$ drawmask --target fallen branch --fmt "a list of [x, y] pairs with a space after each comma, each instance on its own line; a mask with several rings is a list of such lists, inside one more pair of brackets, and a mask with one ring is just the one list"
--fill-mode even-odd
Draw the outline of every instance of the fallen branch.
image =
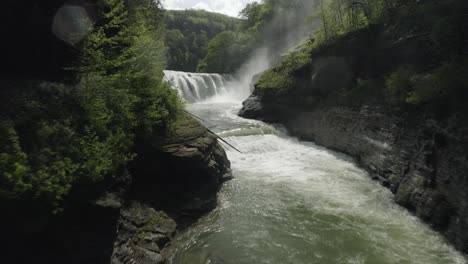
[[[242, 152], [232, 145], [218, 135], [214, 132], [208, 128], [206, 128], [208, 132], [209, 132], [215, 136], [218, 139], [226, 144], [233, 149], [242, 154], [243, 154]], [[189, 112], [185, 110], [184, 111], [185, 113], [195, 118], [212, 125], [211, 123]]]
[[206, 123], [210, 125], [216, 126], [216, 125], [205, 120], [185, 110], [183, 110], [185, 113], [197, 119]]
[[242, 152], [232, 145], [218, 135], [214, 132], [207, 128], [206, 129], [220, 140], [235, 150], [240, 153], [243, 154]]

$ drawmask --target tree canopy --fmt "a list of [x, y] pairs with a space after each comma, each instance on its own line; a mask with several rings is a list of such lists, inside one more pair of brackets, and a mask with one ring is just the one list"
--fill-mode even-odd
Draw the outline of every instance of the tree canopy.
[[93, 195], [93, 191], [120, 172], [128, 161], [134, 157], [133, 146], [135, 139], [163, 133], [176, 118], [181, 108], [181, 103], [176, 93], [163, 79], [163, 70], [165, 66], [164, 25], [162, 19], [162, 11], [159, 2], [150, 0], [99, 0], [94, 7], [98, 18], [91, 33], [76, 47], [80, 58], [66, 68], [73, 74], [73, 79], [55, 83], [41, 81], [15, 80], [4, 82], [0, 98], [0, 200], [21, 203], [49, 211], [61, 210], [62, 204], [78, 186], [88, 186], [81, 189], [82, 199]]
[[168, 50], [168, 69], [190, 72], [195, 72], [199, 63], [206, 55], [208, 51], [209, 41], [213, 39], [215, 36], [224, 31], [234, 31], [238, 29], [240, 23], [239, 19], [223, 15], [202, 10], [166, 10], [164, 19], [167, 29], [166, 38], [166, 42]]

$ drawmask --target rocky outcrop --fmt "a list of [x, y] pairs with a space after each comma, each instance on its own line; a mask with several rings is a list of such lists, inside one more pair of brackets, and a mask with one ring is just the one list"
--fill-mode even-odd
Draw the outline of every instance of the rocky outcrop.
[[159, 264], [164, 263], [165, 259], [162, 255], [162, 250], [173, 238], [176, 232], [176, 223], [163, 212], [159, 212], [145, 205], [132, 201], [127, 206], [122, 209], [119, 220], [118, 227], [118, 233], [114, 247], [111, 263], [120, 264], [138, 263]]
[[[395, 89], [402, 89], [404, 98], [392, 98], [388, 83], [393, 73], [409, 65], [417, 69], [418, 74], [412, 74], [411, 87], [422, 76], [428, 76], [449, 57], [434, 51], [426, 35], [401, 30], [398, 24], [374, 24], [362, 29], [347, 33], [328, 43], [299, 50], [297, 57], [284, 58], [286, 65], [281, 64], [262, 77], [257, 84], [252, 96], [245, 101], [241, 116], [285, 125], [292, 135], [350, 155], [355, 158], [357, 163], [369, 172], [370, 177], [379, 181], [393, 192], [397, 203], [407, 208], [444, 235], [460, 250], [468, 253], [468, 123], [463, 114], [463, 92], [444, 97], [439, 93], [431, 103], [410, 104], [406, 96], [411, 93], [400, 82]], [[442, 87], [447, 91], [454, 87]], [[444, 86], [458, 86], [451, 83]], [[458, 76], [449, 76], [452, 80]]]
[[216, 206], [217, 193], [223, 182], [231, 178], [230, 165], [225, 152], [218, 142], [216, 137], [212, 135], [198, 122], [188, 117], [181, 117], [177, 124], [171, 129], [169, 134], [146, 139], [145, 143], [137, 146], [137, 156], [129, 167], [129, 173], [125, 169], [117, 176], [112, 178], [100, 196], [92, 201], [76, 203], [70, 202], [61, 214], [44, 216], [39, 220], [37, 212], [17, 209], [4, 210], [0, 228], [2, 235], [0, 243], [5, 253], [1, 258], [8, 263], [77, 263], [102, 264], [107, 263], [118, 264], [149, 263], [153, 264], [166, 263], [165, 248], [175, 236], [177, 229], [186, 226]]
[[180, 118], [175, 127], [170, 130], [169, 134], [159, 138], [155, 137], [149, 140], [145, 140], [137, 146], [138, 156], [131, 165], [131, 170], [135, 176], [131, 196], [139, 200], [144, 201], [158, 208], [162, 208], [177, 216], [186, 215], [198, 215], [215, 208], [216, 204], [216, 194], [223, 182], [231, 178], [230, 164], [223, 149], [218, 143], [217, 138], [198, 122], [192, 118], [186, 116]]
[[370, 176], [380, 182], [394, 193], [396, 202], [412, 211], [422, 219], [441, 232], [460, 250], [468, 253], [468, 179], [468, 125], [463, 125], [463, 120], [455, 116], [451, 118], [437, 121], [428, 117], [423, 113], [415, 113], [384, 109], [383, 107], [366, 105], [360, 108], [354, 108], [336, 104], [319, 103], [321, 98], [306, 97], [277, 99], [273, 97], [254, 95], [246, 101], [240, 115], [286, 125], [291, 134], [318, 144], [353, 156], [359, 164], [368, 171]]
[[[119, 216], [111, 263], [118, 264], [143, 263], [154, 264], [165, 263], [164, 249], [176, 235], [176, 220], [182, 228], [191, 223], [201, 215], [215, 208], [217, 203], [217, 193], [223, 182], [231, 178], [230, 163], [223, 148], [219, 144], [216, 137], [198, 122], [188, 116], [182, 116], [166, 135], [147, 138], [136, 145], [137, 156], [130, 165], [130, 171], [133, 176], [132, 183]], [[161, 211], [155, 209], [166, 211], [171, 217]]]

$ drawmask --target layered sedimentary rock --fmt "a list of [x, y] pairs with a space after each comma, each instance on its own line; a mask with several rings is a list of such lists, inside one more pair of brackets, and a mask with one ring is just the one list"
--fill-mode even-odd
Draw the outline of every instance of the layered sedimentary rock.
[[380, 106], [365, 105], [359, 108], [348, 107], [343, 105], [322, 103], [322, 98], [313, 96], [307, 97], [295, 96], [279, 98], [272, 96], [263, 96], [254, 93], [245, 103], [240, 115], [245, 117], [259, 119], [269, 122], [284, 124], [292, 135], [353, 156], [360, 165], [368, 171], [370, 176], [380, 182], [394, 193], [396, 202], [412, 211], [422, 219], [441, 232], [458, 248], [463, 251], [468, 251], [468, 169], [468, 128], [461, 118], [456, 116], [441, 120], [436, 120], [428, 117], [423, 113], [413, 113], [386, 109]]
[[180, 118], [174, 128], [170, 129], [169, 134], [141, 141], [137, 145], [137, 151], [138, 155], [131, 165], [131, 170], [135, 176], [131, 195], [138, 199], [175, 213], [176, 215], [187, 214], [196, 215], [211, 210], [216, 206], [216, 194], [223, 182], [231, 178], [230, 165], [223, 148], [219, 144], [216, 137], [191, 117], [186, 116]]

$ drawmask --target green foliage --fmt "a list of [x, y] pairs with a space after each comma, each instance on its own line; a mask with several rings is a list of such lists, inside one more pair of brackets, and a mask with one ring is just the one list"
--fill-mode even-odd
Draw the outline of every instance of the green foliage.
[[[281, 63], [263, 74], [256, 86], [256, 92], [277, 95], [281, 93], [292, 94], [298, 92], [304, 87], [305, 77], [309, 78], [309, 72], [303, 71], [305, 65], [312, 63], [313, 58], [345, 57], [349, 63], [353, 63], [353, 75], [356, 79], [353, 88], [346, 88], [339, 93], [322, 99], [331, 102], [355, 106], [372, 103], [394, 105], [426, 110], [439, 116], [468, 110], [463, 99], [468, 97], [468, 68], [466, 60], [467, 49], [466, 16], [468, 9], [468, 1], [452, 0], [436, 1], [426, 0], [416, 1], [388, 0], [366, 1], [342, 0], [325, 0], [319, 2], [318, 14], [311, 19], [322, 19], [322, 28], [315, 36], [314, 43], [308, 47], [311, 55], [305, 56], [303, 61], [297, 57], [297, 53], [288, 55]], [[245, 14], [255, 14], [259, 13], [254, 4]], [[360, 44], [365, 40], [370, 40], [369, 46]], [[387, 49], [393, 51], [388, 54], [382, 54]], [[408, 56], [407, 60], [401, 57]]]
[[[82, 55], [81, 79], [85, 97], [82, 101], [86, 108], [93, 112], [88, 115], [93, 119], [99, 118], [97, 125], [106, 127], [110, 133], [122, 128], [127, 135], [136, 126], [138, 130], [148, 134], [155, 132], [167, 126], [168, 122], [176, 117], [180, 107], [177, 95], [170, 87], [162, 82], [163, 76], [162, 71], [165, 67], [165, 53], [162, 28], [158, 28], [154, 18], [160, 10], [157, 6], [151, 5], [152, 1], [139, 1], [147, 3], [147, 6], [136, 5], [131, 7], [131, 12], [126, 19], [119, 19], [114, 22], [116, 15], [107, 23], [113, 25], [112, 30], [106, 33], [106, 27], [95, 31], [84, 44]], [[121, 5], [115, 5], [108, 14], [118, 12], [117, 8]], [[96, 131], [102, 130], [95, 125], [91, 128]], [[123, 0], [110, 0], [123, 3]], [[109, 17], [106, 12], [102, 17]], [[115, 127], [108, 127], [107, 123]]]
[[390, 100], [400, 102], [398, 101], [403, 101], [407, 98], [408, 94], [412, 89], [412, 78], [416, 75], [416, 71], [413, 67], [405, 65], [401, 67], [391, 74], [386, 80], [386, 85], [387, 93], [390, 99]]
[[150, 0], [99, 0], [97, 4], [98, 18], [93, 31], [80, 46], [80, 59], [72, 70], [76, 73], [77, 85], [69, 86], [45, 82], [6, 82], [2, 87], [0, 99], [2, 116], [0, 120], [0, 200], [5, 201], [24, 201], [50, 211], [59, 211], [63, 202], [76, 186], [99, 186], [108, 178], [114, 175], [134, 156], [132, 149], [135, 137], [144, 138], [163, 133], [175, 121], [181, 109], [181, 103], [176, 93], [163, 79], [165, 64], [164, 30], [159, 2]]
[[414, 89], [406, 99], [407, 103], [418, 105], [425, 104], [437, 101], [451, 101], [464, 104], [466, 102], [459, 102], [459, 99], [466, 95], [466, 90], [468, 86], [468, 68], [465, 64], [457, 62], [452, 62], [448, 63], [445, 63], [433, 72], [425, 75], [414, 81]]
[[281, 63], [272, 69], [268, 70], [264, 73], [262, 75], [256, 87], [261, 92], [268, 89], [272, 89], [277, 93], [287, 92], [296, 87], [297, 81], [295, 77], [295, 73], [299, 70], [306, 66], [310, 64], [311, 60], [311, 51], [312, 45], [308, 44], [300, 50], [291, 54], [284, 59]]
[[241, 24], [241, 29], [243, 30], [247, 30], [258, 27], [259, 22], [262, 21], [261, 17], [264, 13], [265, 11], [264, 5], [261, 4], [256, 2], [253, 2], [253, 3], [246, 4], [248, 5], [240, 12], [240, 16], [243, 20]]
[[215, 13], [208, 12], [203, 10], [186, 10], [182, 11], [176, 10], [167, 10], [165, 17], [165, 22], [167, 26], [166, 41], [168, 49], [168, 69], [191, 72], [195, 72], [202, 59], [207, 55], [208, 51], [209, 41], [213, 39], [216, 35], [226, 30], [230, 31], [235, 30], [239, 27], [240, 20], [238, 19]]
[[316, 40], [318, 44], [326, 43], [335, 40], [338, 36], [369, 26], [367, 25], [378, 23], [384, 15], [392, 10], [398, 1], [399, 0], [366, 0], [362, 1], [348, 0], [320, 0], [320, 9], [319, 14], [315, 15], [322, 21], [322, 27], [320, 31], [316, 33]]
[[30, 182], [30, 166], [28, 165], [27, 156], [21, 149], [17, 133], [10, 122], [5, 121], [0, 124], [0, 170], [1, 174], [0, 181], [0, 199], [14, 199], [18, 193], [27, 193], [32, 189], [32, 185]]
[[74, 88], [50, 83], [17, 83], [13, 85], [7, 83], [4, 87], [3, 95], [8, 95], [8, 101], [2, 101], [2, 112], [6, 115], [0, 125], [1, 136], [0, 159], [1, 174], [0, 181], [0, 199], [11, 201], [27, 201], [31, 199], [49, 210], [57, 210], [61, 202], [70, 191], [74, 183], [80, 181], [97, 181], [102, 180], [102, 175], [96, 173], [97, 167], [83, 167], [89, 157], [91, 162], [99, 162], [105, 158], [104, 156], [85, 157], [89, 146], [80, 144], [85, 136], [79, 128], [80, 120], [83, 112], [77, 104]]
[[386, 85], [387, 91], [390, 101], [398, 103], [406, 103], [416, 105], [438, 104], [441, 102], [452, 102], [452, 108], [460, 108], [461, 104], [459, 99], [466, 95], [466, 87], [468, 87], [468, 68], [465, 62], [461, 62], [452, 61], [443, 64], [439, 67], [431, 72], [419, 73], [412, 67], [406, 66], [399, 68], [388, 77], [386, 81]]
[[272, 56], [271, 60], [279, 59], [278, 57], [291, 43], [291, 38], [297, 37], [290, 33], [307, 31], [308, 26], [312, 27], [304, 14], [308, 12], [308, 8], [312, 8], [316, 0], [305, 1], [301, 0], [292, 0], [288, 1], [278, 0], [263, 0], [258, 3], [253, 3], [249, 4], [241, 11], [239, 16], [242, 20], [239, 30], [235, 31], [229, 30], [221, 33], [209, 43], [208, 53], [204, 60], [199, 64], [199, 71], [230, 73], [238, 69], [240, 65], [248, 60], [253, 52], [259, 48], [263, 49]]
[[[259, 3], [253, 3], [249, 4], [239, 13], [242, 20], [238, 30], [227, 30], [220, 33], [208, 43], [208, 51], [206, 57], [198, 64], [198, 71], [203, 72], [231, 73], [240, 67], [243, 62], [247, 61], [254, 49], [259, 46], [264, 41], [262, 33], [266, 25], [272, 20], [274, 11], [281, 6], [285, 5], [282, 1], [272, 0], [266, 0]], [[270, 36], [274, 35], [281, 42], [281, 27], [277, 27], [278, 32], [269, 32]]]
[[275, 89], [277, 93], [294, 88], [295, 81], [293, 77], [288, 74], [291, 74], [287, 71], [284, 72], [278, 69], [271, 69], [263, 73], [260, 79], [257, 84], [256, 88], [263, 92], [264, 90], [269, 89]]
[[252, 40], [250, 35], [239, 32], [228, 31], [224, 31], [211, 40], [209, 44], [208, 53], [205, 59], [200, 64], [198, 70], [202, 72], [230, 73], [237, 69], [245, 60], [249, 55], [251, 50], [251, 46], [250, 44]]

